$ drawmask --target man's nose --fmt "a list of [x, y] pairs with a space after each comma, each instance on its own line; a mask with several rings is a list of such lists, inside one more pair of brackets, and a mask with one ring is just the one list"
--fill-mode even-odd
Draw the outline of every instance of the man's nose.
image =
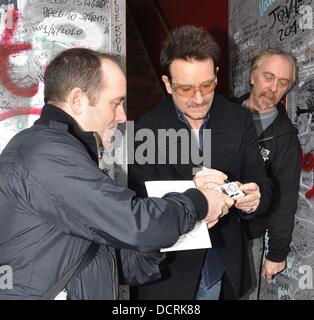
[[272, 92], [277, 92], [278, 88], [278, 81], [276, 80], [275, 79], [272, 83], [270, 88]]
[[204, 97], [200, 90], [196, 90], [196, 91], [193, 98], [196, 104], [202, 104], [204, 101]]
[[116, 116], [115, 120], [119, 123], [125, 123], [127, 119], [127, 118], [123, 105], [121, 105], [123, 104], [119, 105], [116, 111]]

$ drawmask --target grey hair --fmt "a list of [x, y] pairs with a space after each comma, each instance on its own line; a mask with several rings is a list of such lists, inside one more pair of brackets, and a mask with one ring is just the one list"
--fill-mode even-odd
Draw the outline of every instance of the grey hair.
[[254, 56], [251, 62], [250, 71], [250, 77], [254, 71], [258, 69], [265, 59], [269, 57], [274, 55], [278, 55], [282, 57], [288, 61], [291, 64], [292, 68], [292, 79], [289, 85], [289, 87], [288, 91], [291, 89], [297, 80], [298, 74], [298, 70], [297, 61], [294, 55], [291, 54], [280, 49], [273, 48], [269, 48], [262, 51], [261, 51]]

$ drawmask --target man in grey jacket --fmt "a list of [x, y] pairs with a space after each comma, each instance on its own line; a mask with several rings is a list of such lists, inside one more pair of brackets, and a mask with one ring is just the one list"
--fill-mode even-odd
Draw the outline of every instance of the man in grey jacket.
[[158, 258], [145, 253], [174, 244], [179, 236], [193, 228], [197, 220], [205, 220], [210, 228], [218, 221], [218, 217], [226, 214], [234, 201], [225, 195], [212, 190], [190, 189], [182, 194], [170, 193], [161, 198], [137, 198], [135, 193], [119, 185], [98, 167], [100, 148], [110, 145], [110, 131], [126, 120], [123, 106], [126, 92], [125, 75], [112, 57], [87, 49], [77, 48], [63, 51], [48, 65], [44, 76], [45, 92], [45, 104], [41, 116], [32, 127], [17, 134], [9, 143], [0, 157], [0, 266], [10, 266], [13, 272], [12, 287], [0, 288], [0, 299], [41, 299], [84, 254], [92, 242], [98, 244], [97, 252], [91, 262], [82, 270], [70, 279], [65, 288], [68, 299], [117, 299], [119, 282], [122, 278], [130, 285], [153, 280], [159, 277]]

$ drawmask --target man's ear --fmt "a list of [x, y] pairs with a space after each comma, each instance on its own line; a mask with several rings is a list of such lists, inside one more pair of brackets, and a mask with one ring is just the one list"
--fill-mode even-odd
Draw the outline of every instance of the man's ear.
[[73, 88], [68, 95], [67, 101], [68, 99], [68, 104], [74, 114], [81, 114], [83, 111], [83, 104], [85, 99], [87, 98], [81, 88]]
[[217, 75], [219, 71], [219, 67], [216, 67], [215, 72], [215, 77], [216, 75], [215, 80], [215, 81], [216, 86], [218, 84], [218, 80]]
[[250, 84], [253, 86], [255, 82], [255, 71], [253, 71], [250, 76]]
[[164, 75], [162, 76], [162, 80], [168, 93], [168, 94], [172, 95], [173, 91], [172, 93], [172, 89], [168, 76]]

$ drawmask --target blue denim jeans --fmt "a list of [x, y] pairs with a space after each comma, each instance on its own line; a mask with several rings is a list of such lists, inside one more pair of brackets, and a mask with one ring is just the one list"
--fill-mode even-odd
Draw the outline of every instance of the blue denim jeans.
[[224, 269], [222, 265], [215, 249], [209, 249], [202, 269], [202, 275], [197, 295], [197, 300], [218, 300], [220, 292], [221, 286], [221, 280], [224, 273]]
[[218, 300], [219, 298], [221, 287], [221, 280], [220, 280], [210, 287], [208, 289], [208, 285], [206, 285], [204, 281], [201, 281], [199, 289], [197, 295], [196, 300]]

